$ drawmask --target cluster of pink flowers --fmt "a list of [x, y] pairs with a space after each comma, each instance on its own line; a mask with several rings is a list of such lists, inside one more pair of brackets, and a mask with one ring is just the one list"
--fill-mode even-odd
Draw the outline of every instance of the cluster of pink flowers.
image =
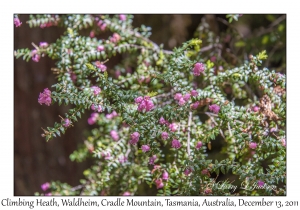
[[118, 116], [117, 112], [115, 111], [111, 112], [113, 113], [107, 114], [106, 115], [107, 120], [108, 119], [112, 119]]
[[50, 105], [52, 101], [51, 96], [51, 91], [47, 88], [45, 89], [44, 89], [43, 93], [41, 93], [39, 94], [38, 103], [40, 103], [41, 106], [43, 103], [47, 105], [47, 106], [51, 106]]
[[120, 41], [121, 40], [121, 36], [119, 34], [115, 33], [114, 33], [112, 37], [110, 39], [111, 42], [116, 43]]
[[176, 149], [179, 149], [181, 147], [181, 143], [176, 139], [173, 139], [172, 142], [172, 147]]
[[158, 156], [154, 155], [153, 156], [149, 158], [149, 163], [150, 165], [154, 165], [154, 163], [157, 158], [157, 157]]
[[216, 114], [218, 114], [220, 110], [220, 106], [219, 106], [215, 104], [211, 105], [209, 105], [209, 110]]
[[179, 106], [183, 106], [184, 104], [190, 100], [191, 96], [198, 96], [198, 92], [195, 90], [193, 90], [189, 93], [185, 93], [187, 94], [183, 95], [180, 93], [176, 93], [174, 97], [174, 99], [178, 101]]
[[129, 142], [130, 144], [135, 145], [136, 145], [139, 140], [140, 134], [137, 132], [135, 132], [130, 135], [131, 139]]
[[170, 123], [162, 117], [159, 119], [159, 124], [163, 125], [167, 125], [167, 127]]
[[22, 24], [22, 23], [19, 18], [14, 18], [14, 23], [16, 27], [20, 27]]
[[143, 96], [145, 97], [140, 96], [136, 98], [135, 99], [135, 103], [139, 105], [138, 106], [137, 110], [141, 112], [144, 111], [149, 112], [147, 111], [151, 111], [154, 107], [154, 105], [152, 101], [149, 96]]
[[172, 124], [169, 124], [169, 127], [170, 131], [174, 132], [177, 131], [178, 127], [178, 124], [174, 123], [170, 123]]
[[98, 52], [103, 51], [105, 50], [105, 47], [102, 45], [98, 45], [100, 46], [97, 46], [97, 51], [100, 51]]
[[107, 25], [106, 26], [106, 22], [105, 24], [102, 20], [99, 20], [97, 24], [101, 31], [104, 31], [105, 30]]
[[258, 148], [257, 147], [257, 143], [253, 142], [249, 143], [249, 148], [254, 149]]
[[47, 182], [41, 185], [41, 189], [44, 191], [48, 190], [50, 187], [50, 183]]
[[39, 55], [37, 50], [35, 49], [31, 51], [32, 60], [35, 62], [39, 62], [40, 58], [40, 55]]
[[121, 15], [120, 13], [119, 18], [121, 21], [125, 21], [126, 19], [126, 15], [122, 14]]
[[148, 145], [142, 145], [141, 148], [144, 153], [150, 151], [150, 146]]
[[104, 72], [108, 69], [107, 68], [102, 62], [98, 61], [97, 61], [94, 63], [97, 68], [99, 68], [100, 71]]
[[113, 130], [109, 132], [111, 133], [110, 134], [112, 138], [114, 141], [118, 141], [119, 140], [119, 136], [117, 132], [118, 131]]
[[91, 125], [95, 124], [99, 115], [98, 113], [92, 113], [90, 117], [89, 119], [88, 117], [88, 124]]
[[102, 112], [103, 110], [101, 105], [97, 105], [93, 104], [92, 103], [91, 108], [94, 112], [95, 111]]
[[167, 132], [162, 132], [161, 137], [163, 140], [169, 139], [168, 138], [169, 136]]
[[195, 64], [193, 70], [194, 77], [195, 76], [200, 76], [200, 74], [204, 72], [205, 68], [204, 64], [203, 63], [199, 63], [199, 62]]
[[71, 125], [71, 121], [67, 118], [63, 120], [65, 121], [64, 122], [63, 126], [65, 127], [69, 127]]
[[101, 88], [100, 88], [96, 86], [92, 86], [91, 89], [92, 89], [95, 96], [99, 94], [101, 92]]

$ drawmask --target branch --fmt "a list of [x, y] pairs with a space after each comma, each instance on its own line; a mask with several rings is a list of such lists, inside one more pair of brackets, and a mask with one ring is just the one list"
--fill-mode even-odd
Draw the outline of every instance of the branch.
[[190, 158], [190, 127], [192, 119], [192, 113], [190, 110], [189, 114], [188, 123], [188, 134], [187, 145], [187, 149], [188, 155]]

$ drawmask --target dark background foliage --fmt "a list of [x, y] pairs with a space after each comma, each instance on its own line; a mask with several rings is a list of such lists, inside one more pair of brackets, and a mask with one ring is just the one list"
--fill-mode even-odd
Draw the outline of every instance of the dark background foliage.
[[[51, 126], [59, 119], [58, 115], [65, 113], [67, 107], [57, 105], [41, 106], [38, 102], [38, 96], [46, 87], [50, 88], [56, 80], [50, 69], [55, 66], [55, 62], [47, 58], [43, 58], [37, 64], [31, 60], [27, 63], [21, 59], [14, 60], [14, 195], [32, 195], [37, 191], [41, 191], [40, 185], [46, 181], [57, 180], [68, 183], [73, 186], [77, 185], [84, 169], [88, 168], [91, 162], [77, 163], [70, 161], [69, 156], [76, 148], [78, 143], [82, 143], [85, 137], [85, 132], [89, 127], [87, 123], [88, 113], [84, 115], [80, 121], [64, 135], [47, 142], [41, 136], [41, 127]], [[214, 15], [186, 14], [148, 15], [136, 14], [132, 25], [137, 26], [143, 24], [152, 28], [152, 40], [159, 44], [163, 43], [166, 49], [171, 49], [196, 36], [203, 40], [203, 47], [210, 45], [208, 40], [218, 38], [221, 45], [220, 49], [215, 49], [206, 52], [211, 56], [215, 56], [223, 62], [232, 67], [239, 64], [251, 54], [255, 54], [266, 49], [269, 57], [265, 64], [270, 70], [274, 69], [278, 72], [286, 73], [286, 16], [281, 14], [257, 15], [244, 14], [239, 20], [229, 24], [225, 14]], [[64, 29], [55, 27], [30, 29], [26, 22], [30, 15], [19, 15], [22, 26], [14, 29], [14, 50], [21, 48], [33, 48], [32, 42], [37, 44], [43, 41], [50, 43], [55, 41], [63, 33]], [[111, 34], [105, 33], [97, 38], [106, 37]], [[113, 60], [117, 62], [123, 58], [119, 56]], [[86, 30], [81, 33], [88, 35], [90, 31]], [[222, 145], [212, 145], [216, 148]]]

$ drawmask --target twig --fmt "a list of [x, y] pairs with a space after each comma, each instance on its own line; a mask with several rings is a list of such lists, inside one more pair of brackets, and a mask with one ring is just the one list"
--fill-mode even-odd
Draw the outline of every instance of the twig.
[[258, 37], [267, 33], [271, 32], [273, 30], [273, 26], [274, 27], [284, 20], [286, 19], [286, 15], [283, 15], [281, 16], [270, 24], [268, 28], [264, 30], [262, 30], [259, 32], [258, 33], [256, 36]]
[[188, 155], [190, 158], [190, 127], [192, 119], [192, 113], [190, 110], [189, 114], [188, 125], [188, 134], [187, 145], [187, 149]]

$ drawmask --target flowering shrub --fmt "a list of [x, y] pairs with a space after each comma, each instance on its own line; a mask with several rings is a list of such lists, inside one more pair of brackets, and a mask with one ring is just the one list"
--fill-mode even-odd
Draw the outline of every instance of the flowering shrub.
[[[17, 49], [14, 57], [37, 62], [41, 59], [56, 59], [56, 68], [52, 69], [57, 77], [57, 83], [41, 91], [37, 103], [49, 106], [54, 103], [61, 105], [72, 105], [72, 108], [51, 127], [44, 128], [42, 136], [48, 141], [64, 133], [80, 119], [83, 113], [90, 115], [87, 124], [96, 126], [81, 146], [70, 156], [71, 160], [80, 162], [91, 156], [95, 159], [93, 167], [84, 171], [85, 179], [80, 180], [81, 185], [73, 187], [56, 181], [42, 185], [43, 195], [139, 195], [139, 192], [144, 191], [159, 195], [286, 195], [286, 136], [285, 131], [286, 107], [285, 76], [263, 67], [263, 60], [267, 59], [266, 50], [251, 56], [239, 65], [235, 66], [229, 63], [218, 61], [205, 52], [209, 49], [213, 49], [215, 43], [202, 50], [202, 43], [207, 41], [196, 38], [186, 42], [172, 51], [165, 50], [149, 39], [151, 33], [149, 27], [132, 28], [133, 15], [32, 15], [27, 23], [31, 27], [45, 27], [56, 26], [66, 28], [64, 34], [54, 43], [40, 42], [39, 46], [34, 44], [34, 49]], [[223, 145], [219, 156], [210, 156], [210, 152], [214, 150], [213, 141]], [[222, 189], [216, 184], [219, 176], [232, 179]], [[234, 185], [241, 185], [254, 186], [260, 187], [250, 190], [245, 188], [237, 191], [232, 191]], [[125, 55], [120, 63], [110, 63], [110, 59], [118, 54]], [[104, 31], [111, 33], [106, 39], [97, 39], [97, 35]], [[91, 30], [89, 37], [81, 35], [82, 28]], [[15, 27], [23, 27], [17, 15], [14, 20]], [[211, 42], [217, 41], [217, 37], [210, 37]]]

